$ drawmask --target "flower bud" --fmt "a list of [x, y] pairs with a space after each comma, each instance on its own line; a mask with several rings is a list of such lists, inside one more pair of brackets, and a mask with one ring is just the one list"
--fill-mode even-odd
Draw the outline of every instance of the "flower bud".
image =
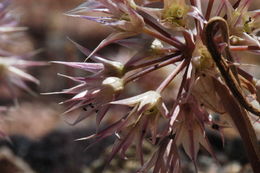
[[200, 45], [196, 46], [195, 50], [193, 54], [192, 64], [194, 65], [196, 69], [202, 70], [209, 69], [213, 69], [215, 65], [215, 64], [209, 52], [205, 46], [201, 43], [199, 42], [198, 44]]
[[107, 78], [103, 80], [102, 85], [103, 87], [107, 87], [111, 88], [114, 92], [118, 92], [122, 90], [123, 90], [124, 87], [123, 80], [119, 78], [115, 77], [107, 77]]
[[171, 24], [176, 24], [178, 26], [184, 26], [185, 24], [185, 18], [188, 12], [188, 8], [186, 4], [182, 2], [176, 2], [178, 1], [174, 2], [167, 7], [165, 9], [162, 16], [163, 20], [170, 23]]

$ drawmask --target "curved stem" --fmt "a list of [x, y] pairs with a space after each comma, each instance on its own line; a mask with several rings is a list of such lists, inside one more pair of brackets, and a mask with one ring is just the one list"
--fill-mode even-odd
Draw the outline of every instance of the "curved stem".
[[[228, 25], [224, 19], [220, 17], [213, 17], [208, 23], [205, 28], [206, 45], [221, 74], [224, 79], [227, 86], [223, 85], [219, 80], [214, 80], [216, 87], [215, 88], [223, 103], [223, 105], [227, 112], [229, 113], [237, 128], [245, 146], [252, 167], [255, 173], [260, 172], [260, 157], [259, 146], [257, 142], [255, 133], [247, 114], [246, 109], [251, 112], [260, 117], [260, 111], [248, 102], [244, 96], [237, 81], [236, 80], [234, 75], [231, 69], [229, 69], [228, 65], [225, 60], [219, 52], [216, 44], [213, 37], [214, 35], [213, 30], [217, 23], [219, 25], [225, 42], [229, 43]], [[232, 95], [229, 95], [231, 91]]]
[[229, 51], [229, 35], [228, 25], [226, 21], [223, 18], [219, 17], [213, 17], [208, 23], [205, 28], [205, 31], [206, 45], [210, 53], [220, 72], [226, 84], [227, 85], [234, 96], [242, 106], [250, 112], [254, 114], [259, 117], [260, 117], [260, 109], [257, 108], [248, 101], [243, 94], [243, 93], [238, 82], [234, 73], [234, 69], [230, 68], [226, 61], [219, 52], [216, 43], [214, 42], [213, 31], [217, 23], [219, 25], [222, 32], [223, 38], [224, 40], [228, 45], [227, 49], [226, 47], [226, 52], [229, 56], [227, 57], [232, 58]]

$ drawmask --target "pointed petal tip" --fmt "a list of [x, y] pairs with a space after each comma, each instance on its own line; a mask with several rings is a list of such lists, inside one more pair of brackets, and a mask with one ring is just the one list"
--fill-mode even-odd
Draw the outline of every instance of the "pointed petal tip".
[[58, 92], [52, 92], [40, 93], [40, 95], [49, 95], [62, 94], [62, 91]]
[[66, 16], [73, 17], [82, 17], [82, 15], [74, 14], [66, 12], [67, 13], [62, 13]]
[[86, 137], [76, 139], [73, 141], [81, 141], [90, 139], [96, 136], [96, 134], [91, 135]]

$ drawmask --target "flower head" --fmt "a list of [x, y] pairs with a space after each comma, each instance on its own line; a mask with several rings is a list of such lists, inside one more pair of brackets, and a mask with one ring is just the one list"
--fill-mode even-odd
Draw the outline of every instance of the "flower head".
[[175, 112], [173, 117], [176, 117], [176, 119], [173, 124], [170, 125], [172, 126], [175, 136], [176, 134], [175, 138], [177, 146], [182, 145], [184, 149], [184, 150], [193, 162], [196, 163], [197, 154], [201, 145], [202, 146], [214, 156], [213, 152], [205, 134], [206, 132], [206, 125], [212, 124], [211, 123], [209, 117], [209, 115], [198, 103], [193, 96], [190, 96], [188, 101], [179, 105], [178, 111]]
[[[69, 104], [69, 108], [63, 113], [66, 114], [74, 110], [83, 109], [78, 117], [72, 124], [76, 124], [94, 113], [97, 113], [97, 123], [98, 125], [103, 118], [110, 106], [111, 105], [107, 105], [111, 100], [112, 102], [124, 87], [122, 79], [113, 76], [109, 77], [99, 76], [101, 75], [86, 77], [73, 77], [64, 75], [60, 75], [75, 81], [79, 84], [71, 88], [64, 90], [60, 92], [48, 93], [51, 94], [67, 94], [74, 95], [73, 97], [61, 103], [62, 104]], [[75, 62], [64, 62], [65, 65], [72, 65], [72, 63], [75, 68]], [[84, 67], [90, 66], [95, 64], [93, 63], [89, 64], [84, 62]]]
[[32, 94], [35, 93], [28, 87], [27, 82], [31, 82], [38, 85], [39, 81], [34, 77], [26, 72], [29, 67], [46, 65], [46, 63], [26, 60], [31, 57], [37, 53], [37, 51], [18, 55], [8, 50], [8, 46], [12, 47], [16, 40], [14, 40], [12, 36], [25, 30], [25, 27], [18, 27], [18, 20], [15, 14], [11, 12], [8, 8], [11, 2], [10, 0], [5, 0], [0, 3], [0, 34], [1, 32], [0, 41], [0, 85], [4, 86], [10, 93], [15, 100], [17, 98], [16, 93], [15, 86]]
[[187, 14], [189, 10], [189, 6], [184, 2], [186, 1], [178, 0], [164, 0], [164, 8], [162, 14], [162, 20], [166, 23], [170, 24], [176, 27], [176, 26], [180, 26], [184, 27], [186, 24]]
[[248, 9], [252, 1], [250, 0], [241, 0], [241, 1], [237, 7], [235, 8], [231, 5], [229, 1], [225, 0], [225, 4], [227, 12], [227, 19], [230, 29], [232, 39], [230, 40], [235, 44], [245, 44], [258, 45], [259, 47], [259, 40], [257, 35], [256, 35], [259, 30], [260, 17], [260, 13], [259, 10], [252, 11], [248, 11]]
[[159, 123], [159, 121], [162, 117], [167, 118], [168, 118], [169, 114], [169, 112], [165, 105], [162, 101], [161, 95], [158, 92], [154, 91], [147, 91], [145, 93], [125, 99], [111, 102], [111, 104], [124, 105], [126, 105], [134, 108], [132, 113], [134, 117], [135, 116], [130, 124], [132, 123], [135, 127], [135, 124], [143, 124], [138, 122], [142, 120], [147, 122], [146, 128], [150, 128], [150, 131], [152, 138], [153, 143], [157, 142], [156, 141], [156, 137], [158, 136], [157, 132]]
[[159, 131], [159, 126], [158, 122], [164, 117], [165, 119], [168, 115], [168, 110], [163, 102], [161, 97], [159, 93], [155, 91], [148, 91], [148, 92], [132, 97], [126, 99], [110, 102], [110, 104], [122, 105], [126, 105], [134, 108], [126, 115], [119, 120], [103, 130], [100, 131], [96, 134], [86, 138], [78, 139], [80, 140], [92, 138], [96, 138], [96, 142], [100, 140], [115, 133], [116, 133], [117, 139], [113, 148], [111, 155], [109, 159], [110, 161], [114, 157], [116, 153], [120, 152], [121, 158], [126, 158], [125, 153], [130, 146], [134, 143], [136, 148], [136, 153], [142, 164], [143, 164], [144, 160], [143, 161], [142, 143], [146, 136], [150, 136], [154, 144], [158, 137], [162, 135], [162, 132]]
[[[119, 40], [133, 36], [139, 34], [144, 26], [144, 22], [141, 16], [134, 10], [136, 6], [133, 0], [125, 0], [120, 1], [112, 0], [101, 0], [93, 1], [95, 0], [90, 0], [71, 11], [67, 15], [71, 16], [78, 17], [97, 22], [115, 28], [115, 31], [109, 35], [106, 39], [103, 40], [89, 56], [89, 57], [93, 55], [100, 49], [109, 44]], [[82, 15], [76, 14], [79, 12], [102, 12], [106, 16], [96, 16]]]
[[[123, 90], [124, 86], [124, 82], [121, 78], [123, 71], [123, 66], [120, 62], [112, 61], [103, 58], [98, 56], [92, 56], [91, 58], [94, 62], [90, 63], [84, 62], [71, 62], [53, 61], [52, 63], [60, 64], [79, 69], [92, 73], [91, 75], [84, 77], [75, 77], [59, 74], [62, 76], [72, 80], [79, 84], [71, 88], [59, 92], [45, 93], [48, 94], [66, 94], [73, 95], [71, 98], [61, 103], [62, 104], [69, 104], [67, 110], [63, 113], [66, 114], [72, 111], [82, 109], [80, 115], [70, 124], [76, 124], [94, 113], [98, 114], [97, 115], [97, 125], [99, 124], [107, 112], [111, 105], [108, 103], [114, 100], [119, 93]], [[78, 44], [73, 42], [84, 54], [88, 55], [89, 51], [85, 48]]]
[[30, 61], [14, 58], [16, 57], [1, 57], [0, 60], [0, 78], [4, 85], [5, 84], [7, 86], [11, 93], [13, 93], [13, 89], [11, 85], [15, 85], [15, 86], [28, 92], [33, 93], [30, 89], [26, 84], [27, 81], [32, 82], [36, 84], [39, 84], [39, 81], [31, 75], [23, 71], [25, 69], [29, 67], [46, 65], [44, 64], [46, 63]]

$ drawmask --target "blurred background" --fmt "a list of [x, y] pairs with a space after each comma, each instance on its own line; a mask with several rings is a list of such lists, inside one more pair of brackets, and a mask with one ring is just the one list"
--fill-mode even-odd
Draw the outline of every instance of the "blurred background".
[[[65, 99], [63, 96], [52, 95], [44, 96], [40, 94], [32, 96], [22, 92], [19, 95], [19, 106], [11, 108], [0, 117], [0, 129], [10, 137], [10, 141], [0, 140], [0, 173], [93, 173], [99, 173], [105, 166], [105, 160], [111, 148], [110, 146], [113, 142], [113, 138], [108, 138], [100, 142], [90, 149], [85, 151], [86, 146], [92, 141], [74, 142], [75, 139], [89, 135], [95, 132], [93, 118], [82, 122], [75, 126], [71, 126], [66, 123], [61, 115], [64, 110], [63, 106], [57, 104]], [[81, 0], [14, 0], [10, 8], [16, 12], [20, 19], [20, 26], [28, 27], [28, 29], [20, 40], [21, 45], [12, 48], [14, 52], [21, 53], [36, 50], [42, 50], [32, 58], [36, 61], [83, 61], [85, 58], [67, 38], [69, 38], [92, 50], [111, 32], [111, 29], [92, 22], [67, 16], [63, 14], [85, 1]], [[222, 147], [222, 142], [220, 136], [210, 131], [210, 140], [213, 145], [216, 155], [218, 159], [218, 163], [204, 151], [201, 151], [198, 161], [200, 172], [224, 172], [228, 173], [237, 172], [250, 172], [250, 167], [243, 149], [242, 143], [236, 132], [228, 129], [225, 133], [225, 148]], [[31, 68], [30, 73], [41, 81], [39, 86], [32, 85], [31, 87], [38, 93], [59, 91], [73, 86], [72, 82], [63, 78], [58, 76], [57, 73], [67, 74], [73, 76], [80, 74], [82, 72], [60, 65], [52, 65], [42, 67]], [[117, 158], [108, 166], [105, 172], [132, 173], [140, 165], [131, 157], [127, 162]], [[125, 51], [117, 45], [112, 45], [102, 49], [101, 54], [116, 58]], [[192, 164], [183, 153], [183, 172], [194, 172], [194, 168]], [[150, 89], [156, 84], [149, 84], [149, 78], [145, 78], [146, 84], [139, 86], [133, 85], [131, 90], [138, 91]], [[3, 92], [0, 99], [1, 104], [9, 105], [13, 104], [11, 96]], [[260, 63], [256, 56], [247, 55], [248, 59], [243, 61], [249, 63]], [[149, 144], [145, 144], [145, 153], [148, 157], [154, 149]], [[256, 67], [245, 67], [257, 76], [260, 77], [256, 72]], [[157, 73], [152, 73], [155, 79], [160, 78]], [[258, 4], [251, 5], [256, 9]]]

